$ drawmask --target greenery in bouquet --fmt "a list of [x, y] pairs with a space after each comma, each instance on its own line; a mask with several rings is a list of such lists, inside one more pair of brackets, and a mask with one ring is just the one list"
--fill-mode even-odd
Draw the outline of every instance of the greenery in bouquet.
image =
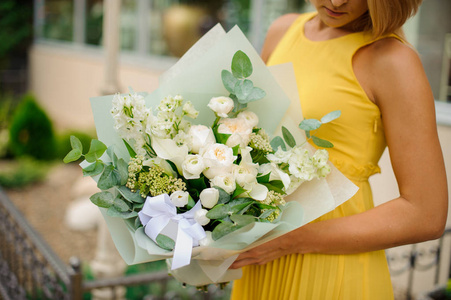
[[[170, 210], [174, 219], [185, 219], [188, 226], [197, 226], [201, 231], [193, 245], [205, 245], [253, 222], [277, 222], [285, 204], [284, 196], [291, 193], [305, 181], [324, 177], [330, 172], [327, 150], [321, 149], [312, 154], [304, 144], [298, 145], [290, 132], [283, 126], [282, 136], [271, 139], [264, 129], [258, 127], [258, 116], [247, 108], [247, 104], [265, 97], [265, 91], [253, 85], [249, 77], [253, 72], [251, 62], [245, 53], [238, 51], [232, 59], [231, 70], [223, 70], [221, 76], [224, 85], [230, 95], [213, 97], [208, 104], [216, 118], [211, 126], [193, 124], [192, 120], [198, 116], [198, 112], [190, 101], [186, 101], [181, 95], [164, 97], [157, 107], [147, 108], [142, 94], [114, 95], [111, 113], [114, 120], [114, 128], [128, 149], [129, 157], [128, 162], [116, 156], [113, 146], [108, 147], [98, 140], [92, 140], [89, 151], [83, 155], [83, 147], [75, 135], [71, 137], [72, 149], [65, 158], [65, 162], [75, 161], [84, 156], [87, 164], [83, 166], [83, 175], [97, 177], [98, 186], [102, 191], [93, 195], [90, 200], [96, 205], [107, 209], [108, 215], [125, 219], [136, 228], [150, 224], [150, 219], [159, 217], [152, 210], [156, 202]], [[332, 147], [330, 143], [314, 136], [314, 130], [338, 117], [340, 113], [335, 111], [318, 120], [305, 120], [299, 125], [315, 143], [322, 147]], [[174, 239], [164, 235], [159, 231], [148, 234], [161, 248], [172, 250], [175, 245]]]

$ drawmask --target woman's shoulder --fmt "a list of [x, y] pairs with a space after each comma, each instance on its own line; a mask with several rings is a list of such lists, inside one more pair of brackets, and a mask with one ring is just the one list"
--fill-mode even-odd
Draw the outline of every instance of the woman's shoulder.
[[266, 62], [275, 48], [282, 38], [287, 31], [291, 26], [300, 16], [300, 14], [292, 13], [286, 14], [281, 16], [274, 21], [271, 25], [268, 30], [262, 50], [261, 55], [263, 60]]

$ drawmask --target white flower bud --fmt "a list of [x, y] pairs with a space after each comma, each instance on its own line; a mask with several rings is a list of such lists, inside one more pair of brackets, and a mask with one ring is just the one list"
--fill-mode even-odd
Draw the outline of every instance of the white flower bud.
[[196, 211], [194, 216], [194, 220], [202, 226], [207, 225], [210, 221], [210, 220], [206, 215], [208, 211], [205, 209], [200, 209]]
[[232, 99], [228, 97], [220, 96], [222, 97], [214, 97], [212, 98], [207, 106], [211, 109], [220, 117], [226, 118], [228, 113], [231, 112], [234, 106], [234, 103]]
[[219, 192], [217, 189], [213, 188], [207, 188], [203, 190], [202, 191], [199, 196], [202, 206], [206, 208], [210, 208], [214, 207], [217, 203], [219, 199]]
[[170, 196], [170, 198], [173, 204], [178, 207], [183, 207], [188, 204], [189, 197], [189, 193], [185, 191], [174, 191]]

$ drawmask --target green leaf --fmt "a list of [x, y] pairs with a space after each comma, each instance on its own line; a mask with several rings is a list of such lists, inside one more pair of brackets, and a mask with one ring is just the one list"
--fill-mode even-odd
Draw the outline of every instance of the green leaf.
[[239, 153], [240, 148], [240, 144], [235, 145], [234, 147], [232, 147], [234, 157], [235, 155], [236, 157]]
[[267, 190], [272, 190], [283, 195], [286, 194], [283, 190], [284, 186], [282, 181], [278, 180], [274, 180], [267, 183], [261, 183], [264, 185], [269, 189]]
[[128, 179], [128, 163], [123, 159], [121, 158], [117, 160], [117, 171], [119, 175], [120, 179], [120, 183], [121, 185], [125, 185], [127, 183]]
[[131, 158], [136, 158], [136, 152], [134, 150], [125, 139], [122, 139], [128, 151]]
[[245, 226], [256, 221], [256, 219], [254, 216], [248, 215], [233, 215], [229, 218], [239, 227], [241, 227], [240, 228]]
[[299, 125], [299, 126], [302, 130], [309, 131], [315, 130], [319, 128], [322, 124], [321, 122], [315, 119], [304, 119]]
[[91, 202], [96, 205], [100, 207], [107, 208], [111, 207], [114, 203], [114, 201], [115, 197], [111, 193], [106, 191], [102, 191], [94, 194], [90, 197]]
[[63, 162], [65, 163], [69, 163], [78, 160], [82, 155], [82, 154], [81, 150], [77, 149], [73, 149], [64, 157]]
[[221, 75], [222, 81], [224, 86], [230, 93], [234, 94], [234, 88], [238, 80], [232, 75], [232, 73], [227, 70], [222, 70]]
[[287, 148], [286, 147], [285, 143], [281, 137], [279, 136], [277, 136], [273, 138], [270, 143], [271, 146], [274, 151], [277, 151], [280, 146], [282, 149], [282, 150], [286, 151]]
[[122, 212], [118, 210], [115, 206], [110, 206], [107, 211], [107, 215], [108, 215], [112, 217], [116, 217], [124, 219], [130, 219], [135, 217], [138, 216], [138, 213], [134, 211], [130, 211]]
[[71, 135], [70, 138], [70, 142], [72, 149], [75, 149], [80, 150], [81, 154], [83, 151], [83, 146], [80, 140], [75, 136]]
[[130, 189], [123, 185], [120, 186], [116, 188], [121, 195], [127, 200], [133, 203], [144, 203], [145, 199], [140, 195], [140, 191], [132, 192]]
[[88, 152], [85, 156], [85, 159], [89, 162], [94, 162], [102, 156], [107, 149], [107, 147], [101, 141], [94, 139], [90, 141], [92, 142], [91, 143], [90, 148]]
[[266, 210], [257, 218], [261, 219], [265, 219], [269, 217], [272, 213], [276, 211], [276, 209], [268, 209], [270, 210]]
[[266, 93], [261, 89], [257, 87], [254, 87], [253, 82], [250, 80], [246, 79], [242, 81], [238, 81], [234, 89], [239, 103], [246, 104], [250, 102], [255, 101], [261, 99], [266, 96]]
[[330, 142], [326, 140], [322, 139], [312, 135], [312, 140], [314, 143], [316, 145], [320, 147], [327, 148], [332, 148], [334, 145]]
[[156, 242], [158, 246], [166, 250], [171, 251], [173, 250], [175, 246], [175, 242], [172, 239], [165, 235], [161, 234], [159, 234], [156, 239]]
[[321, 122], [324, 124], [332, 121], [336, 119], [341, 116], [341, 111], [339, 110], [335, 110], [337, 111], [333, 111], [327, 114], [321, 118]]
[[230, 195], [223, 189], [219, 187], [213, 187], [219, 191], [219, 195], [218, 204], [225, 204], [229, 202], [232, 199]]
[[244, 188], [237, 184], [236, 187], [235, 191], [234, 192], [231, 197], [232, 199], [237, 197], [243, 193], [247, 191]]
[[98, 183], [97, 182], [97, 187], [102, 190], [107, 190], [115, 186], [120, 184], [120, 179], [118, 175], [114, 171], [114, 166], [112, 165], [106, 165], [104, 171], [100, 177]]
[[222, 223], [216, 226], [212, 232], [212, 238], [213, 240], [217, 240], [226, 235], [238, 229], [236, 225], [235, 225], [231, 222], [222, 222]]
[[192, 197], [191, 196], [190, 194], [188, 197], [188, 202], [186, 206], [187, 211], [188, 210], [192, 209], [195, 205], [196, 203]]
[[202, 174], [200, 177], [200, 178], [195, 179], [191, 179], [187, 180], [188, 186], [197, 190], [197, 191], [201, 191], [207, 188], [207, 184], [205, 182], [205, 178]]
[[234, 101], [234, 107], [232, 111], [233, 112], [235, 113], [235, 116], [241, 111], [245, 109], [247, 106], [247, 104], [245, 103], [240, 103], [236, 95], [232, 93], [228, 96]]
[[260, 176], [257, 177], [257, 182], [260, 183], [268, 183], [269, 181], [271, 172], [268, 173], [264, 175]]
[[115, 147], [111, 146], [107, 148], [106, 152], [107, 154], [110, 158], [114, 167], [117, 167], [117, 160], [118, 160], [117, 156], [114, 152], [114, 148]]
[[310, 131], [306, 130], [308, 131], [305, 131], [306, 137], [309, 138], [311, 137]]
[[210, 210], [208, 212], [206, 215], [209, 219], [222, 219], [228, 216], [230, 216], [241, 211], [243, 209], [250, 204], [252, 204], [252, 201], [245, 201], [247, 202], [237, 204], [235, 203], [230, 202], [226, 204], [219, 204], [215, 206]]
[[123, 199], [116, 197], [114, 200], [113, 205], [116, 210], [120, 212], [125, 212], [129, 211], [130, 207], [129, 206]]
[[282, 126], [282, 130], [283, 138], [288, 146], [292, 148], [296, 146], [296, 142], [293, 136], [290, 132], [286, 127]]
[[97, 161], [89, 165], [82, 169], [83, 171], [83, 175], [86, 176], [93, 176], [98, 175], [102, 173], [104, 169], [104, 163], [101, 161]]
[[252, 74], [253, 70], [252, 64], [249, 58], [243, 51], [239, 50], [234, 55], [232, 59], [232, 63], [231, 67], [232, 71], [234, 77], [241, 79], [249, 77]]

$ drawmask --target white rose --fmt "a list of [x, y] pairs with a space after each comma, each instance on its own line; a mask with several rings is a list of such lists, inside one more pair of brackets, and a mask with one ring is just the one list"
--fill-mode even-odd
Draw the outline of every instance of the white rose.
[[197, 117], [199, 113], [194, 107], [194, 105], [189, 101], [187, 101], [184, 105], [182, 110], [184, 114], [188, 117], [192, 118], [193, 119], [197, 118]]
[[206, 177], [210, 179], [218, 175], [219, 175], [231, 172], [232, 166], [237, 157], [233, 155], [233, 149], [225, 145], [216, 143], [207, 146], [206, 148], [202, 148], [200, 153], [204, 159], [204, 162], [207, 168], [203, 172]]
[[209, 246], [213, 241], [212, 236], [212, 232], [210, 231], [205, 231], [206, 235], [206, 237], [199, 241], [199, 245], [202, 246]]
[[185, 191], [174, 191], [170, 196], [170, 198], [173, 204], [178, 207], [183, 207], [188, 204], [189, 198], [189, 193]]
[[202, 125], [192, 125], [189, 130], [188, 133], [191, 137], [191, 152], [195, 153], [199, 153], [200, 149], [210, 144], [214, 144], [216, 141], [212, 129], [206, 126]]
[[187, 179], [195, 179], [200, 178], [200, 174], [202, 173], [205, 168], [205, 163], [204, 165], [203, 158], [199, 155], [187, 155], [184, 160], [182, 164], [183, 176]]
[[232, 118], [224, 118], [219, 121], [218, 132], [219, 133], [227, 134], [231, 134], [226, 144], [230, 147], [233, 147], [239, 144], [242, 148], [247, 146], [250, 140], [250, 136], [252, 132], [252, 127], [247, 123], [242, 120], [244, 119]]
[[219, 175], [213, 178], [210, 182], [211, 186], [216, 186], [221, 188], [229, 194], [231, 194], [235, 191], [236, 187], [235, 177], [231, 174], [226, 174], [224, 175]]
[[256, 127], [257, 126], [259, 121], [258, 117], [254, 112], [246, 110], [241, 112], [237, 115], [237, 118], [243, 120], [252, 128]]
[[217, 203], [219, 199], [219, 191], [215, 188], [206, 188], [200, 193], [199, 198], [203, 207], [210, 208], [214, 207]]
[[202, 226], [207, 225], [210, 221], [210, 220], [206, 215], [208, 211], [205, 209], [200, 209], [196, 211], [194, 216], [194, 220]]
[[220, 96], [222, 97], [214, 97], [210, 100], [208, 105], [207, 106], [214, 111], [217, 115], [217, 116], [225, 118], [229, 112], [231, 112], [234, 106], [234, 103], [232, 99], [228, 97]]

